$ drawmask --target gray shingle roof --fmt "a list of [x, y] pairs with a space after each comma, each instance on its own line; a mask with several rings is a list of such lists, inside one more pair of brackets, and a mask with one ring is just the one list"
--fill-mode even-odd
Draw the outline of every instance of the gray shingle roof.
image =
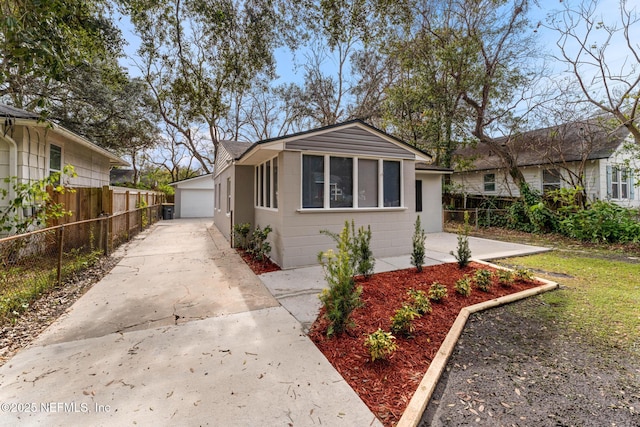
[[232, 156], [234, 160], [238, 160], [246, 151], [254, 145], [253, 143], [238, 141], [234, 141], [224, 140], [219, 142], [228, 153]]
[[[612, 129], [594, 120], [590, 121], [579, 121], [565, 124], [558, 126], [526, 132], [510, 138], [502, 138], [497, 141], [516, 158], [518, 166], [531, 166], [564, 162], [580, 161], [585, 153], [588, 160], [609, 158], [629, 134], [628, 130], [622, 126]], [[472, 160], [469, 170], [479, 170], [498, 169], [504, 167], [501, 159], [492, 147], [483, 143], [457, 150], [454, 155], [458, 159]]]
[[40, 118], [40, 115], [18, 108], [3, 104], [0, 104], [0, 117], [10, 118], [31, 119], [36, 119]]

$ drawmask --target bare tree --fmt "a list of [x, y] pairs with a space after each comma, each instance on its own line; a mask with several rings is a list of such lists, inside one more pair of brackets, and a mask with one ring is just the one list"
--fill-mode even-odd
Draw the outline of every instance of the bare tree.
[[585, 0], [575, 6], [566, 1], [563, 9], [551, 15], [548, 20], [548, 26], [558, 33], [557, 45], [560, 50], [560, 58], [568, 67], [582, 93], [584, 99], [601, 110], [610, 114], [632, 134], [637, 144], [640, 144], [640, 127], [638, 120], [640, 97], [640, 46], [637, 42], [640, 31], [640, 20], [636, 7], [631, 7], [627, 0], [619, 0], [619, 18], [614, 22], [606, 22], [599, 0]]

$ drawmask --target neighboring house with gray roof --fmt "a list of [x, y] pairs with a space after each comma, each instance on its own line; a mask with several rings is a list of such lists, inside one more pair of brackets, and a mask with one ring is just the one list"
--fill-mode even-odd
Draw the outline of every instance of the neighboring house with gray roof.
[[[640, 207], [640, 164], [634, 141], [628, 130], [622, 126], [612, 129], [594, 120], [574, 122], [524, 133], [514, 137], [502, 139], [503, 147], [512, 154], [530, 187], [541, 192], [580, 185], [585, 189], [585, 194], [590, 201], [608, 200], [623, 206]], [[480, 143], [457, 151], [454, 156], [456, 167], [451, 179], [454, 191], [474, 196], [519, 197], [520, 192], [507, 172], [499, 155], [487, 144]]]
[[354, 220], [356, 227], [371, 225], [372, 234], [371, 248], [376, 257], [408, 255], [412, 248], [412, 238], [416, 216], [420, 215], [423, 228], [428, 232], [442, 232], [442, 176], [452, 170], [431, 167], [431, 156], [359, 120], [357, 120], [253, 143], [221, 141], [214, 172], [216, 195], [214, 223], [227, 239], [231, 239], [233, 225], [246, 223], [263, 227], [270, 225], [273, 231], [269, 237], [272, 248], [271, 259], [284, 269], [317, 263], [317, 254], [334, 246], [332, 239], [319, 232], [325, 229], [338, 233], [346, 221]]
[[[5, 182], [6, 178], [15, 177], [22, 182], [41, 180], [52, 173], [61, 171], [65, 165], [72, 165], [77, 173], [77, 177], [67, 179], [64, 183], [70, 187], [101, 187], [109, 184], [111, 166], [128, 166], [127, 162], [80, 136], [50, 121], [44, 120], [37, 114], [0, 103], [0, 186], [9, 192], [10, 198], [13, 190], [10, 184]], [[0, 198], [0, 208], [8, 205], [8, 201]]]

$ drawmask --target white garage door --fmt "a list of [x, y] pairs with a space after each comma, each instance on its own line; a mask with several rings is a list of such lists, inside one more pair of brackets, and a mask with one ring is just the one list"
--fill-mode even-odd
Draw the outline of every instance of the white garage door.
[[214, 194], [213, 190], [197, 189], [180, 189], [180, 217], [185, 218], [213, 217], [214, 213]]

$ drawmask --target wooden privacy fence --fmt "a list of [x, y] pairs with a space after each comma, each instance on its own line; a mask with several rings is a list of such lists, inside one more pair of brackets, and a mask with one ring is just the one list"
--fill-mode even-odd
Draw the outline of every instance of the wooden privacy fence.
[[165, 193], [148, 190], [132, 189], [121, 187], [104, 186], [100, 188], [77, 188], [72, 191], [67, 191], [63, 194], [55, 193], [50, 193], [53, 202], [63, 204], [66, 211], [70, 211], [72, 214], [51, 222], [51, 226], [97, 218], [103, 215], [114, 215], [134, 210], [140, 207], [161, 205], [165, 200]]

